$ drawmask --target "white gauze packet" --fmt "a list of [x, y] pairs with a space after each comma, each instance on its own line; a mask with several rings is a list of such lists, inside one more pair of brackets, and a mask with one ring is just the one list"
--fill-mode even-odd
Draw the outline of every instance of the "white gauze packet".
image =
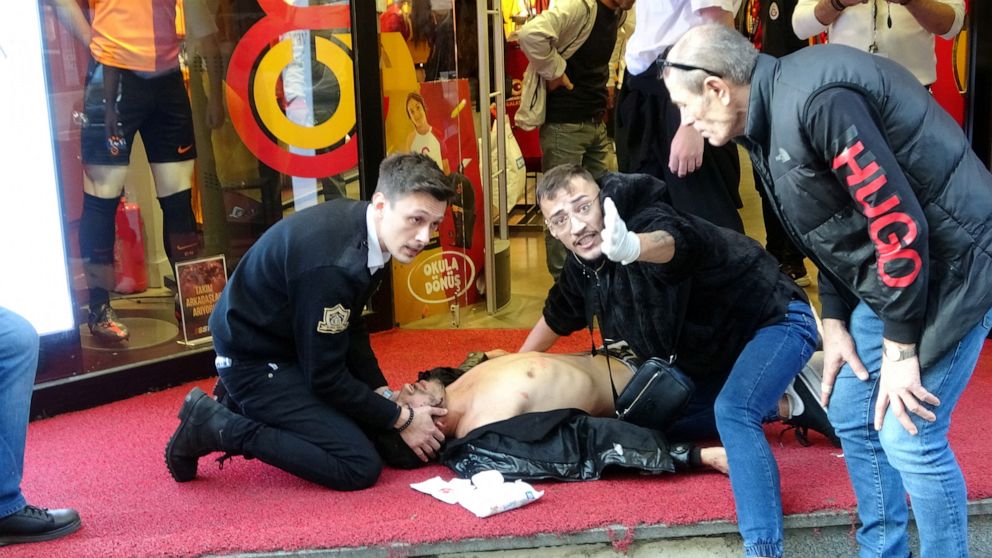
[[536, 490], [524, 481], [506, 482], [498, 471], [484, 471], [473, 476], [471, 480], [455, 478], [450, 481], [444, 481], [439, 476], [420, 483], [410, 484], [411, 488], [430, 495], [446, 503], [457, 503], [481, 518], [520, 507], [535, 501], [543, 496], [544, 492]]

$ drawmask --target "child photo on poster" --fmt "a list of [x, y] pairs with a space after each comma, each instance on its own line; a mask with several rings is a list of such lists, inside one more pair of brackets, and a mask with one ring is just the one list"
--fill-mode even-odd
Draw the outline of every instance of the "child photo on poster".
[[476, 284], [484, 262], [483, 210], [475, 128], [467, 79], [419, 83], [415, 89], [398, 90], [392, 98], [400, 100], [395, 106], [402, 106], [404, 118], [392, 121], [393, 127], [387, 126], [387, 136], [391, 131], [399, 148], [430, 156], [455, 185], [456, 197], [449, 205], [448, 214], [440, 226], [437, 249], [423, 251], [414, 262], [405, 266], [394, 262], [394, 306], [396, 321], [401, 324], [435, 314], [449, 311], [452, 306], [465, 306], [480, 301], [481, 293]]
[[444, 145], [435, 133], [428, 120], [428, 112], [424, 98], [418, 92], [410, 92], [407, 97], [406, 106], [406, 112], [414, 128], [407, 138], [407, 151], [423, 154], [434, 160], [447, 176], [451, 171]]

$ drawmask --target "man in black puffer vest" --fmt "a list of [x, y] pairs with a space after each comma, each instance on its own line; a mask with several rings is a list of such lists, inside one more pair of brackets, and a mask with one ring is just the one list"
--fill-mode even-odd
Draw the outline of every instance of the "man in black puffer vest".
[[824, 325], [824, 402], [830, 398], [830, 418], [842, 442], [863, 525], [857, 533], [863, 556], [908, 556], [906, 492], [910, 495], [920, 536], [922, 556], [967, 556], [967, 501], [963, 476], [946, 439], [951, 414], [973, 371], [992, 320], [992, 176], [971, 149], [960, 128], [906, 70], [894, 62], [840, 45], [814, 46], [777, 60], [760, 54], [741, 36], [708, 25], [689, 32], [661, 62], [666, 82], [683, 118], [717, 146], [733, 140], [747, 148], [768, 196], [791, 238], [818, 266]]

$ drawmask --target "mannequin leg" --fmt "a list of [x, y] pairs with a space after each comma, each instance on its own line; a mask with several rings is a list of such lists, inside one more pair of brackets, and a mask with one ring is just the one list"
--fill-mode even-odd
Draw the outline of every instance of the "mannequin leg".
[[115, 216], [127, 171], [127, 166], [87, 165], [84, 170], [91, 181], [84, 186], [84, 201], [80, 227], [80, 251], [83, 259], [89, 293], [88, 327], [94, 336], [104, 341], [119, 342], [129, 338], [127, 327], [119, 321], [110, 305], [109, 291], [114, 285], [113, 253], [115, 238]]
[[[163, 213], [163, 241], [166, 254], [173, 270], [177, 262], [196, 258], [200, 252], [201, 245], [191, 204], [191, 189], [194, 166], [194, 159], [179, 162], [151, 163], [152, 171], [159, 203]], [[174, 314], [177, 322], [182, 323], [181, 310], [177, 291]]]
[[172, 266], [178, 261], [194, 258], [199, 254], [200, 242], [197, 233], [195, 220], [191, 205], [191, 188], [194, 165], [194, 160], [164, 163], [152, 163], [151, 167], [155, 183], [158, 199], [163, 212], [163, 237], [166, 253]]

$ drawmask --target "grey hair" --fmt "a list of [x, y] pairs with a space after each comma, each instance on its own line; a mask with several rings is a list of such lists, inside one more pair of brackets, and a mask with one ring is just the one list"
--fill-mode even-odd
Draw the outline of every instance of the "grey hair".
[[594, 178], [590, 172], [579, 164], [566, 164], [559, 165], [544, 173], [536, 188], [536, 198], [538, 204], [547, 199], [554, 197], [559, 191], [567, 189], [570, 185], [573, 178], [580, 177], [585, 179], [595, 184], [596, 182]]
[[[668, 54], [666, 59], [676, 62], [700, 67], [721, 75], [723, 79], [735, 85], [749, 85], [759, 52], [740, 32], [720, 24], [707, 24], [689, 30], [674, 46]], [[668, 80], [675, 79], [688, 91], [695, 94], [702, 94], [703, 84], [708, 75], [705, 71], [686, 71], [670, 67], [665, 69], [664, 75]], [[678, 76], [673, 75], [673, 71], [678, 72]]]

